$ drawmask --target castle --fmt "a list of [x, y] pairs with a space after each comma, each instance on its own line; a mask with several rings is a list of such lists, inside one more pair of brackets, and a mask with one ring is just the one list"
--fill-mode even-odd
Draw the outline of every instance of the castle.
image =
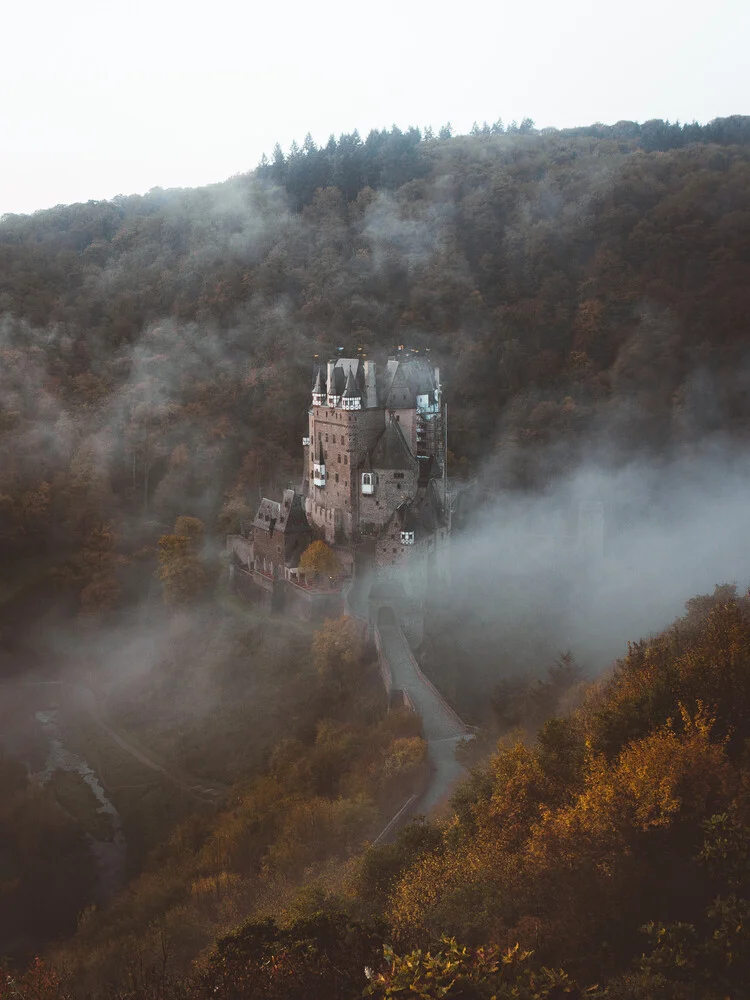
[[450, 521], [446, 468], [447, 414], [438, 370], [424, 358], [413, 355], [390, 359], [383, 365], [359, 358], [336, 358], [315, 369], [308, 420], [308, 432], [303, 438], [304, 463], [300, 489], [286, 489], [281, 502], [263, 498], [251, 528], [244, 531], [244, 545], [232, 535], [229, 542], [234, 564], [257, 578], [308, 586], [298, 567], [301, 554], [313, 540], [320, 538], [333, 547], [344, 575], [350, 576], [365, 563], [380, 581], [398, 577], [416, 596], [432, 578], [445, 578]]

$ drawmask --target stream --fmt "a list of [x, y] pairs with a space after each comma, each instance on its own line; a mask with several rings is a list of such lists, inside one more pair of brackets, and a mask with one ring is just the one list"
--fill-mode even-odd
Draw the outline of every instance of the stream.
[[[97, 813], [107, 818], [112, 831], [111, 838], [99, 839], [87, 833], [97, 870], [93, 901], [100, 906], [108, 902], [124, 884], [127, 846], [119, 813], [107, 794], [98, 775], [85, 758], [69, 750], [64, 743], [64, 728], [57, 700], [63, 693], [65, 685], [58, 681], [29, 681], [7, 686], [3, 694], [11, 687], [22, 689], [23, 719], [17, 716], [10, 730], [0, 731], [0, 746], [25, 763], [31, 778], [46, 785], [57, 770], [77, 775], [92, 792], [98, 804]], [[80, 820], [74, 815], [73, 819], [81, 825]]]

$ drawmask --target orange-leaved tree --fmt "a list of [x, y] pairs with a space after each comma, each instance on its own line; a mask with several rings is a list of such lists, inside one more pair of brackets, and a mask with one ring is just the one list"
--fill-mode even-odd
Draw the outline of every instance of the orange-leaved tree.
[[208, 584], [208, 576], [200, 557], [200, 546], [204, 532], [203, 523], [197, 518], [182, 516], [177, 518], [174, 533], [161, 536], [158, 543], [159, 578], [162, 583], [164, 600], [167, 605], [178, 606], [194, 603], [204, 595]]
[[318, 540], [311, 543], [305, 550], [300, 558], [299, 567], [300, 571], [335, 577], [340, 571], [340, 564], [333, 550], [324, 541]]

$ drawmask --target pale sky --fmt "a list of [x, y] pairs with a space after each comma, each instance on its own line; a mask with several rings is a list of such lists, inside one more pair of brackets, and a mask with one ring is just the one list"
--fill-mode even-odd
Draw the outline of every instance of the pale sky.
[[372, 127], [452, 124], [461, 133], [474, 121], [531, 117], [539, 127], [664, 118], [705, 122], [719, 116], [750, 113], [750, 3], [742, 0], [634, 0], [616, 4], [602, 0], [518, 0], [383, 0], [379, 3], [228, 0], [129, 0], [5, 0], [0, 18], [3, 41], [0, 69], [0, 212], [27, 212], [57, 204], [146, 191], [152, 187], [196, 186], [249, 170], [279, 141], [284, 149], [310, 131], [317, 142], [357, 127], [364, 138]]

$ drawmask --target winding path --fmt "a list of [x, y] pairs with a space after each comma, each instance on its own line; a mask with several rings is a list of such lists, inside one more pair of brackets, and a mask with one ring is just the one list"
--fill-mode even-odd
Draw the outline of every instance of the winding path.
[[457, 743], [468, 736], [469, 732], [457, 715], [445, 702], [419, 668], [401, 628], [393, 625], [379, 625], [378, 629], [380, 636], [381, 649], [390, 669], [394, 688], [402, 689], [421, 718], [428, 747], [428, 755], [433, 771], [429, 785], [421, 797], [415, 804], [414, 811], [427, 814], [446, 797], [453, 787], [465, 774], [465, 770], [456, 759], [455, 752]]
[[[445, 799], [455, 785], [467, 774], [456, 758], [455, 752], [458, 742], [471, 736], [470, 731], [455, 712], [445, 701], [417, 664], [405, 635], [398, 624], [394, 608], [394, 624], [385, 624], [372, 621], [377, 645], [390, 673], [393, 688], [403, 690], [414, 709], [421, 716], [432, 772], [431, 779], [424, 793], [405, 810], [402, 821], [417, 813], [428, 814]], [[347, 613], [361, 620], [369, 620], [366, 597], [371, 579], [368, 574], [357, 574], [346, 596]], [[381, 838], [396, 828], [390, 824]]]

